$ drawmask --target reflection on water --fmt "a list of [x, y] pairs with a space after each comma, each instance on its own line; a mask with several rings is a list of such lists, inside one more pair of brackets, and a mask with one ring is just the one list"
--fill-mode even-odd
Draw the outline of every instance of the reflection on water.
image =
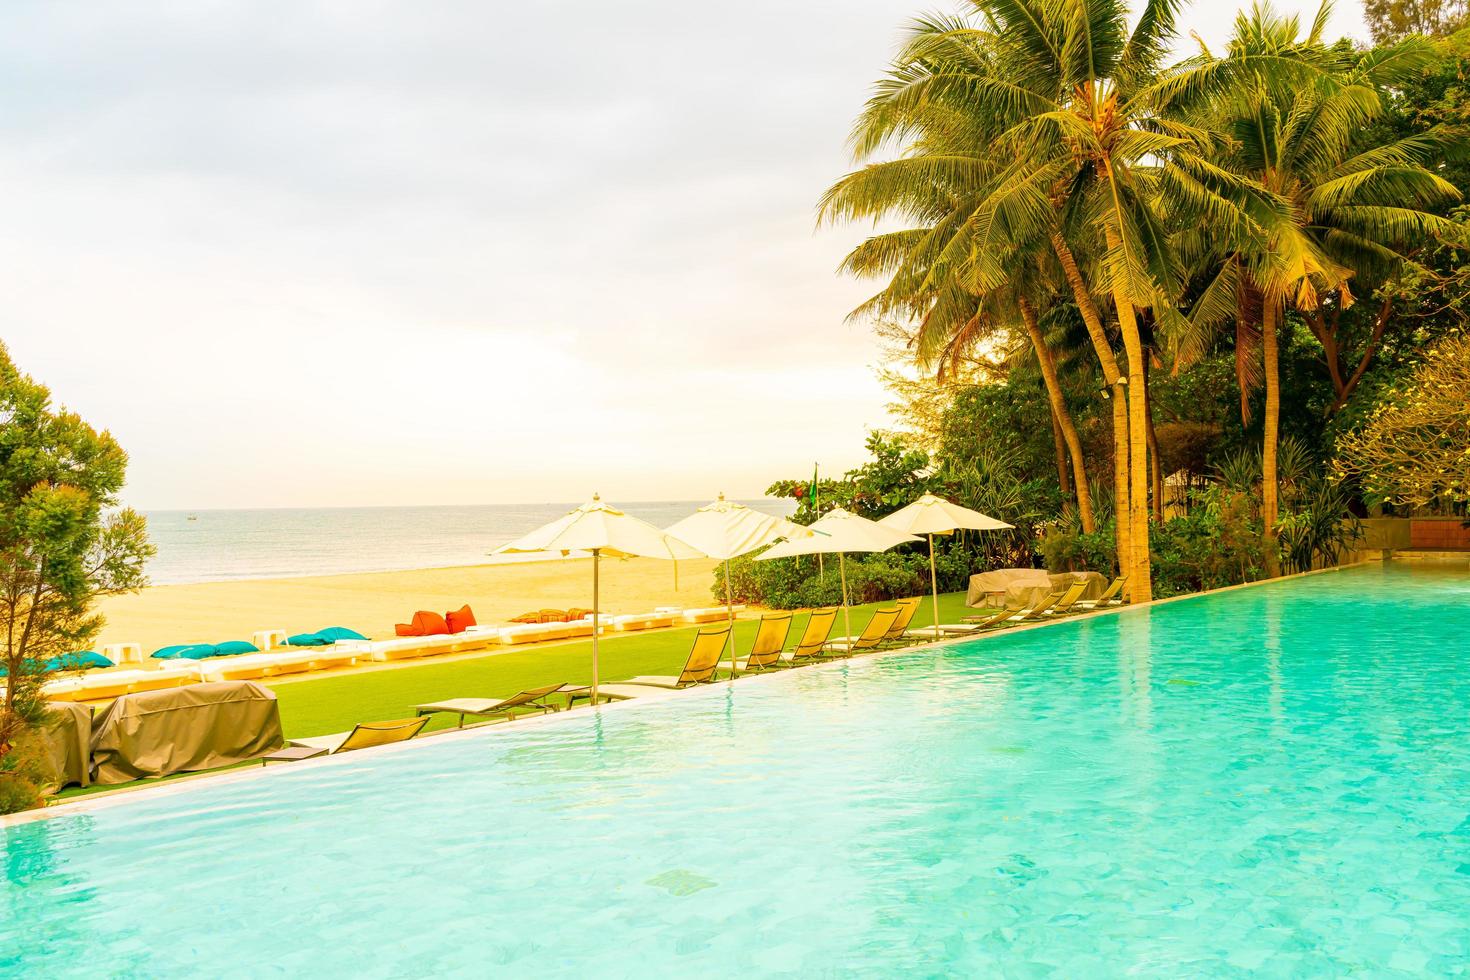
[[196, 975], [247, 962], [288, 974], [471, 974], [515, 970], [584, 975], [821, 975], [849, 969], [874, 975], [1365, 974], [1451, 972], [1469, 958], [1470, 730], [1470, 577], [1371, 568], [1241, 591], [697, 691], [631, 709], [570, 714], [552, 723], [446, 739], [325, 766], [309, 765], [7, 830], [0, 914], [0, 965], [16, 975]]

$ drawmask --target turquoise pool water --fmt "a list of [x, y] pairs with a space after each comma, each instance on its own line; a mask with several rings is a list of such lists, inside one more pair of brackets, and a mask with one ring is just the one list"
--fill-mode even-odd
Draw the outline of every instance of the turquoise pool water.
[[633, 709], [569, 715], [548, 725], [479, 733], [68, 815], [5, 829], [0, 898], [0, 974], [19, 976], [479, 976], [510, 969], [586, 976], [1246, 974], [1446, 974], [1470, 963], [1470, 575], [1394, 566], [1330, 574], [946, 647], [728, 685]]

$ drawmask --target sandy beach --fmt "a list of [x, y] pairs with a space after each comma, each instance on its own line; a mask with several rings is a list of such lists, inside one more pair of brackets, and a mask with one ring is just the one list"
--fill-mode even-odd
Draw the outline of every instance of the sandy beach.
[[[376, 639], [393, 634], [394, 623], [406, 622], [418, 608], [442, 612], [469, 603], [481, 623], [499, 623], [532, 609], [591, 605], [590, 559], [565, 560], [306, 577], [156, 586], [137, 594], [108, 599], [99, 608], [107, 620], [97, 644], [139, 642], [146, 652], [168, 644], [248, 639], [255, 630], [270, 629], [304, 632], [331, 625], [348, 626]], [[715, 561], [705, 559], [679, 562], [677, 590], [672, 562], [637, 558], [602, 561], [601, 592], [603, 609], [614, 614], [646, 611], [661, 605], [706, 606], [715, 604], [711, 594]]]

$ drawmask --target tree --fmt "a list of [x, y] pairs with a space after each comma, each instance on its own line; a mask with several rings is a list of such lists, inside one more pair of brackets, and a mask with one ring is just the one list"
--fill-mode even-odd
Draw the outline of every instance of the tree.
[[64, 655], [89, 646], [101, 629], [102, 618], [91, 610], [97, 598], [132, 591], [145, 584], [143, 565], [153, 553], [142, 517], [130, 509], [115, 509], [125, 473], [126, 456], [110, 434], [94, 430], [73, 413], [52, 407], [49, 390], [19, 372], [0, 344], [0, 629], [3, 633], [0, 661], [6, 672], [5, 695], [0, 704], [0, 781], [9, 783], [0, 799], [20, 799], [28, 775], [13, 749], [26, 729], [44, 719], [43, 683], [64, 664]]
[[[1262, 445], [1262, 523], [1268, 572], [1277, 574], [1279, 493], [1277, 466], [1281, 393], [1279, 334], [1287, 308], [1295, 308], [1313, 328], [1327, 353], [1340, 404], [1362, 373], [1345, 382], [1337, 374], [1337, 340], [1320, 308], [1327, 297], [1337, 311], [1353, 302], [1353, 284], [1369, 293], [1403, 266], [1405, 251], [1448, 223], [1425, 209], [1459, 197], [1455, 188], [1428, 168], [1444, 148], [1447, 134], [1438, 129], [1375, 145], [1362, 137], [1382, 108], [1381, 90], [1418, 72], [1434, 59], [1431, 48], [1418, 38], [1357, 55], [1326, 48], [1321, 41], [1328, 8], [1324, 5], [1304, 40], [1297, 18], [1277, 15], [1269, 7], [1257, 6], [1239, 16], [1225, 60], [1270, 57], [1293, 59], [1315, 70], [1310, 80], [1260, 76], [1235, 88], [1232, 98], [1202, 114], [1199, 123], [1229, 132], [1231, 150], [1219, 156], [1221, 165], [1266, 191], [1285, 206], [1219, 235], [1231, 248], [1196, 308], [1196, 321], [1258, 321], [1265, 393]], [[1384, 298], [1367, 352], [1370, 358], [1389, 316], [1391, 302]]]
[[1338, 439], [1336, 467], [1340, 474], [1358, 476], [1371, 499], [1409, 507], [1445, 507], [1470, 501], [1470, 333], [1446, 339], [1425, 353], [1424, 358], [1404, 382], [1388, 389], [1362, 426]]
[[1470, 8], [1465, 0], [1364, 0], [1364, 13], [1366, 22], [1375, 41], [1380, 43], [1400, 40], [1411, 35], [1447, 35], [1465, 26]]

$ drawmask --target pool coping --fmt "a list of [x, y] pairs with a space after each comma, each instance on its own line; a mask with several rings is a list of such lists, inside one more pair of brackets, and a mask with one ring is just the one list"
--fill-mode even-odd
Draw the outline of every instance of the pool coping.
[[[404, 751], [420, 751], [446, 740], [487, 737], [503, 731], [520, 732], [585, 716], [587, 712], [624, 711], [677, 699], [707, 697], [738, 682], [744, 685], [769, 681], [789, 675], [791, 670], [779, 670], [678, 690], [651, 688], [649, 695], [582, 709], [544, 714], [501, 723], [486, 724], [437, 733], [421, 739], [286, 764], [254, 766], [249, 764], [236, 770], [192, 774], [174, 782], [102, 792], [98, 795], [0, 816], [0, 829], [57, 817], [88, 813], [130, 803], [265, 777], [277, 772], [359, 763], [366, 759]], [[1022, 624], [1011, 628], [958, 636], [796, 668], [803, 672], [840, 670], [855, 661], [872, 661], [965, 643], [974, 643], [1034, 630], [1081, 622], [1101, 616], [1114, 616], [1223, 593], [1264, 586], [1371, 565], [1383, 565], [1389, 562], [1373, 559], [1193, 593], [1094, 611], [1088, 614]]]

